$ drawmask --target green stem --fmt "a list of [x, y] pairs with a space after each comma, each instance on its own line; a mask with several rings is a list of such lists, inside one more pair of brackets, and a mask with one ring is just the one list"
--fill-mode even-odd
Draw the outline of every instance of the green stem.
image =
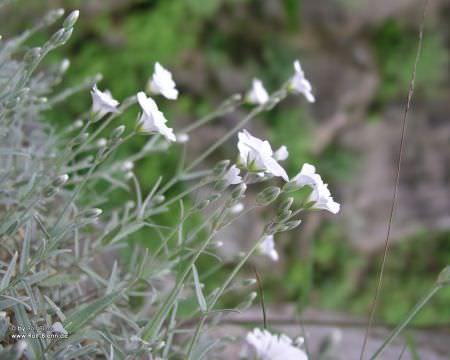
[[392, 342], [401, 332], [415, 316], [430, 300], [437, 292], [437, 291], [444, 286], [441, 284], [436, 284], [426, 295], [426, 296], [417, 303], [408, 315], [405, 320], [396, 327], [391, 333], [388, 337], [378, 349], [370, 358], [372, 360], [376, 359]]
[[[235, 277], [253, 253], [256, 251], [264, 237], [260, 237], [262, 238], [254, 244], [254, 245], [242, 258], [225, 281], [208, 307], [209, 312], [213, 309], [219, 299]], [[187, 359], [189, 360], [193, 359], [192, 354], [194, 346], [197, 341], [200, 334], [201, 329], [206, 321], [208, 314], [203, 314], [201, 317], [191, 341], [188, 350]]]

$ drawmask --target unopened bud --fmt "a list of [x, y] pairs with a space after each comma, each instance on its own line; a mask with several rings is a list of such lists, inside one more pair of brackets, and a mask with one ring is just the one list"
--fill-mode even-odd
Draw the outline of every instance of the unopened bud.
[[63, 23], [63, 27], [67, 29], [68, 29], [72, 28], [78, 19], [79, 15], [79, 10], [74, 10], [67, 16]]
[[303, 186], [301, 185], [300, 185], [294, 180], [292, 180], [288, 182], [283, 186], [283, 192], [288, 193], [294, 192], [298, 190]]
[[71, 29], [66, 29], [57, 43], [55, 43], [54, 42], [55, 46], [60, 46], [65, 44], [71, 36], [73, 32], [73, 28], [69, 28]]
[[231, 196], [233, 200], [236, 200], [241, 198], [245, 192], [247, 188], [247, 187], [245, 183], [241, 183], [231, 192]]
[[450, 265], [449, 265], [445, 267], [440, 273], [437, 280], [437, 284], [441, 285], [442, 286], [446, 286], [450, 285]]
[[81, 218], [90, 219], [94, 219], [98, 217], [102, 214], [103, 211], [101, 209], [97, 208], [94, 208], [83, 211], [79, 216]]
[[123, 134], [125, 130], [125, 126], [124, 125], [120, 125], [112, 131], [111, 135], [111, 139], [118, 139]]
[[218, 180], [214, 185], [214, 190], [218, 192], [222, 192], [228, 188], [229, 184], [229, 182], [223, 179], [222, 180]]
[[258, 205], [265, 206], [273, 202], [278, 197], [281, 192], [280, 188], [275, 186], [271, 186], [258, 193], [256, 197], [256, 202]]
[[283, 231], [288, 231], [292, 230], [300, 225], [302, 221], [300, 220], [293, 220], [288, 222], [287, 222], [284, 224]]
[[67, 174], [63, 174], [63, 175], [58, 176], [52, 183], [51, 185], [55, 187], [60, 187], [66, 183], [68, 181], [69, 177]]
[[45, 17], [43, 21], [45, 26], [47, 26], [51, 25], [60, 18], [64, 15], [64, 9], [60, 8], [59, 9], [55, 9], [48, 12]]
[[41, 56], [42, 52], [42, 50], [40, 47], [36, 47], [28, 50], [25, 54], [23, 59], [26, 65], [27, 64], [29, 66], [38, 61]]
[[69, 59], [65, 59], [61, 62], [60, 67], [60, 71], [61, 73], [65, 73], [69, 67], [70, 65], [70, 61]]
[[66, 30], [63, 28], [62, 28], [57, 31], [51, 36], [49, 41], [51, 44], [58, 45], [63, 37]]
[[203, 210], [210, 204], [210, 200], [206, 199], [206, 200], [201, 201], [195, 205], [195, 209], [199, 211]]
[[230, 163], [230, 160], [222, 160], [215, 165], [213, 169], [213, 174], [218, 177], [222, 177], [227, 169]]
[[107, 145], [107, 140], [105, 138], [101, 138], [97, 140], [96, 145], [99, 147], [103, 147]]
[[280, 214], [285, 212], [285, 211], [289, 210], [292, 205], [294, 200], [293, 197], [289, 197], [281, 203], [278, 209], [278, 213]]

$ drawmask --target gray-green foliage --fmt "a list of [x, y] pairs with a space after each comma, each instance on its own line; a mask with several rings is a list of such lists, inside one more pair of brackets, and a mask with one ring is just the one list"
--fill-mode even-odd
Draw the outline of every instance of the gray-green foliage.
[[[114, 113], [97, 122], [90, 111], [83, 114], [67, 128], [58, 132], [43, 121], [47, 109], [78, 91], [90, 88], [99, 78], [88, 79], [76, 87], [56, 92], [52, 89], [60, 83], [68, 63], [50, 67], [39, 66], [45, 55], [65, 43], [72, 33], [79, 12], [71, 13], [49, 40], [39, 47], [27, 48], [26, 41], [33, 33], [58, 21], [64, 12], [56, 9], [31, 30], [18, 37], [0, 43], [0, 268], [2, 275], [0, 286], [0, 358], [57, 359], [86, 358], [134, 359], [146, 354], [168, 358], [190, 358], [222, 342], [208, 336], [203, 326], [207, 319], [216, 327], [222, 315], [217, 304], [246, 260], [258, 248], [258, 240], [218, 289], [206, 291], [203, 286], [205, 276], [197, 271], [196, 263], [200, 256], [212, 256], [221, 266], [221, 259], [214, 254], [215, 235], [238, 218], [230, 210], [245, 194], [245, 184], [231, 186], [223, 183], [224, 171], [199, 171], [194, 169], [207, 155], [185, 166], [183, 156], [180, 160], [179, 171], [169, 181], [163, 173], [147, 195], [143, 194], [137, 176], [116, 157], [116, 151], [122, 143], [138, 135], [120, 125], [107, 134], [104, 140], [98, 141], [113, 120], [121, 116]], [[130, 156], [127, 161], [135, 161], [150, 156], [163, 156], [169, 146], [160, 136], [154, 135], [139, 152]], [[143, 229], [152, 229], [152, 243], [157, 245], [150, 251], [127, 241], [130, 235]], [[233, 97], [212, 114], [185, 130], [190, 130], [241, 105], [240, 97]], [[168, 228], [157, 223], [157, 215], [166, 212], [176, 213], [180, 220], [174, 228]], [[113, 207], [109, 202], [111, 195], [119, 190], [134, 194], [134, 199]], [[249, 209], [271, 203], [283, 191], [270, 185], [262, 194], [270, 195], [270, 199], [262, 198]], [[188, 208], [182, 200], [202, 187], [209, 194]], [[222, 139], [228, 139], [243, 125], [268, 107], [260, 105], [255, 107], [242, 122]], [[273, 233], [292, 222], [292, 215], [273, 219], [270, 225]], [[197, 227], [186, 232], [184, 224], [208, 207]], [[177, 309], [192, 299], [199, 307], [188, 314], [178, 315]], [[120, 109], [122, 113], [135, 104], [135, 95], [123, 100]], [[125, 262], [118, 254], [123, 247], [131, 247], [131, 257]], [[173, 185], [184, 182], [186, 190], [167, 196]], [[192, 323], [197, 324], [196, 336], [192, 340], [185, 333]], [[254, 298], [246, 296], [239, 308], [246, 308]], [[219, 166], [225, 171], [230, 162], [221, 162]], [[212, 145], [208, 154], [226, 140]], [[275, 104], [284, 90], [271, 100]], [[265, 177], [256, 182], [271, 180]]]

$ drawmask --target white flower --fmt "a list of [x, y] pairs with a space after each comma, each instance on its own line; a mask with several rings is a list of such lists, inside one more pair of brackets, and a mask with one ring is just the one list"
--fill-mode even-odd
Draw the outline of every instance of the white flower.
[[176, 141], [176, 138], [173, 132], [173, 130], [165, 125], [167, 121], [162, 112], [158, 108], [156, 104], [152, 98], [146, 96], [144, 92], [138, 92], [137, 97], [138, 101], [143, 111], [139, 121], [140, 125], [140, 130], [144, 132], [153, 133], [159, 133], [164, 136], [170, 141]]
[[184, 143], [188, 142], [190, 137], [189, 136], [189, 135], [185, 133], [181, 133], [176, 135], [176, 139], [178, 143]]
[[117, 113], [120, 111], [117, 109], [119, 102], [112, 97], [111, 93], [107, 90], [103, 91], [103, 92], [98, 89], [96, 83], [91, 90], [91, 94], [93, 103], [92, 107], [92, 111], [97, 114], [101, 117], [108, 113]]
[[97, 140], [96, 145], [99, 147], [103, 147], [107, 145], [107, 140], [105, 138], [101, 138]]
[[127, 171], [131, 171], [134, 167], [134, 163], [131, 161], [128, 160], [126, 161], [122, 164], [122, 171], [127, 172]]
[[176, 89], [176, 85], [172, 78], [172, 74], [166, 69], [157, 62], [156, 62], [154, 66], [154, 72], [148, 84], [148, 89], [154, 94], [160, 94], [169, 99], [173, 100], [177, 99], [178, 95], [178, 90]]
[[309, 201], [316, 203], [312, 206], [317, 209], [327, 210], [335, 214], [339, 213], [340, 208], [340, 204], [334, 201], [328, 188], [328, 185], [324, 183], [320, 175], [316, 173], [316, 170], [314, 166], [306, 163], [302, 167], [301, 171], [293, 179], [299, 186], [303, 186], [307, 185], [313, 188], [312, 192], [309, 197]]
[[289, 85], [290, 89], [297, 93], [302, 93], [306, 97], [307, 101], [311, 102], [311, 103], [315, 102], [315, 98], [312, 92], [312, 87], [309, 81], [305, 77], [304, 73], [301, 67], [299, 60], [296, 60], [294, 63], [295, 74], [291, 79]]
[[277, 335], [272, 334], [266, 330], [261, 330], [256, 328], [251, 332], [247, 333], [246, 337], [246, 341], [253, 349], [258, 360], [308, 360], [306, 353], [302, 350], [294, 346], [291, 339], [287, 336], [283, 334]]
[[237, 214], [243, 211], [244, 210], [244, 206], [243, 203], [240, 202], [236, 204], [230, 208], [230, 212], [233, 214]]
[[65, 73], [69, 67], [70, 65], [70, 60], [66, 58], [65, 60], [64, 58], [60, 65], [60, 69], [61, 73]]
[[81, 128], [83, 125], [83, 121], [79, 119], [75, 121], [73, 126], [75, 127], [73, 128]]
[[232, 165], [224, 175], [224, 179], [227, 183], [229, 185], [234, 185], [238, 184], [242, 182], [242, 178], [243, 177], [239, 176], [240, 171], [237, 167], [236, 165]]
[[263, 141], [253, 136], [248, 131], [244, 130], [238, 133], [238, 147], [240, 154], [240, 162], [250, 170], [259, 171], [264, 171], [275, 176], [279, 176], [288, 182], [288, 176], [286, 172], [278, 163], [274, 158], [272, 149], [268, 141]]
[[260, 245], [259, 244], [259, 249], [262, 254], [267, 256], [271, 258], [274, 261], [278, 261], [279, 257], [278, 253], [275, 248], [274, 240], [274, 236], [272, 235], [268, 235], [263, 238], [263, 239]]
[[275, 160], [279, 161], [283, 161], [287, 159], [289, 155], [289, 153], [286, 146], [282, 145], [279, 149], [275, 151], [274, 156]]
[[269, 100], [269, 96], [266, 90], [263, 85], [262, 81], [258, 79], [253, 79], [252, 86], [251, 90], [248, 92], [247, 97], [247, 101], [252, 104], [260, 104], [260, 105], [265, 103]]
[[61, 322], [56, 322], [51, 325], [52, 332], [53, 332], [57, 334], [62, 334], [67, 335], [68, 333], [64, 327], [63, 326]]

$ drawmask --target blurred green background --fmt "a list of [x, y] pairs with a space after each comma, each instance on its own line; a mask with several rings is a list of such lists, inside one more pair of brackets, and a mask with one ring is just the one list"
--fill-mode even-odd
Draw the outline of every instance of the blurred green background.
[[[117, 99], [122, 99], [144, 88], [157, 60], [172, 71], [181, 93], [178, 102], [158, 100], [171, 125], [176, 129], [207, 113], [229, 95], [247, 90], [253, 77], [261, 78], [268, 89], [273, 91], [291, 75], [293, 59], [300, 58], [319, 101], [311, 106], [300, 97], [291, 97], [271, 112], [257, 119], [251, 126], [252, 132], [270, 139], [274, 147], [286, 144], [291, 154], [285, 165], [293, 175], [305, 161], [315, 163], [344, 209], [339, 216], [309, 215], [296, 233], [279, 240], [283, 251], [277, 271], [264, 271], [269, 259], [255, 261], [263, 279], [266, 300], [269, 304], [296, 303], [301, 309], [306, 303], [318, 308], [366, 315], [372, 298], [379, 268], [392, 189], [402, 105], [406, 96], [417, 44], [417, 32], [421, 14], [419, 1], [391, 2], [350, 1], [346, 0], [324, 1], [190, 0], [32, 1], [18, 0], [4, 10], [15, 16], [2, 16], [1, 31], [4, 37], [24, 30], [49, 8], [81, 9], [81, 15], [71, 42], [51, 56], [48, 62], [55, 62], [67, 57], [72, 62], [63, 86], [71, 86], [96, 73], [104, 74], [99, 89], [109, 88]], [[427, 290], [450, 259], [449, 183], [450, 179], [447, 117], [449, 92], [448, 64], [450, 8], [443, 0], [429, 6], [422, 55], [417, 71], [416, 92], [413, 103], [410, 132], [400, 192], [398, 215], [394, 222], [393, 242], [388, 260], [377, 318], [390, 323], [397, 323]], [[136, 172], [147, 192], [161, 172], [175, 168], [178, 154], [172, 152], [136, 163]], [[240, 111], [203, 128], [188, 147], [192, 157], [236, 123], [244, 112]], [[450, 291], [446, 288], [416, 317], [415, 324], [430, 325], [447, 322], [450, 317]], [[87, 90], [49, 112], [49, 119], [62, 128], [90, 106], [90, 96]], [[235, 156], [234, 142], [230, 142], [210, 162]], [[138, 151], [147, 139], [142, 138], [127, 145], [122, 156]], [[119, 121], [131, 126], [137, 113], [137, 108], [124, 114]], [[48, 37], [48, 32], [34, 37], [32, 42], [38, 44]], [[370, 171], [383, 176], [379, 181]], [[136, 237], [132, 240], [146, 242], [143, 238]], [[379, 149], [390, 149], [381, 155]]]

